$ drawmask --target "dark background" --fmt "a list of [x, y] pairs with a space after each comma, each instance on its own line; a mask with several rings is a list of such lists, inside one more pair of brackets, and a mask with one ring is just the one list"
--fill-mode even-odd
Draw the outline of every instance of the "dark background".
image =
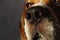
[[[19, 38], [19, 23], [20, 23], [20, 17], [21, 17], [22, 11], [23, 10], [24, 4], [25, 3], [24, 0], [0, 0], [0, 40], [19, 40], [20, 38]], [[60, 9], [59, 9], [60, 7], [58, 7], [53, 9], [55, 12], [56, 15], [57, 15], [57, 18], [60, 20]], [[59, 9], [59, 10], [58, 9]]]
[[24, 1], [22, 0], [0, 0], [0, 40], [19, 40], [19, 25], [21, 14], [23, 9]]

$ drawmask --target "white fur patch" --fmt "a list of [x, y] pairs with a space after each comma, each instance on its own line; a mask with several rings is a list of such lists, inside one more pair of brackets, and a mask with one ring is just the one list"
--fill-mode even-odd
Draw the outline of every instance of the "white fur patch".
[[33, 6], [32, 4], [32, 8], [34, 6], [40, 6], [45, 7], [46, 4], [43, 2], [45, 0], [40, 0], [39, 2], [34, 4]]
[[29, 26], [27, 20], [25, 18], [25, 26], [24, 27], [27, 39], [27, 40], [31, 40], [31, 35], [29, 30]]
[[25, 26], [24, 27], [27, 39], [28, 40], [29, 40], [29, 35], [30, 37], [29, 32], [28, 24], [25, 18]]

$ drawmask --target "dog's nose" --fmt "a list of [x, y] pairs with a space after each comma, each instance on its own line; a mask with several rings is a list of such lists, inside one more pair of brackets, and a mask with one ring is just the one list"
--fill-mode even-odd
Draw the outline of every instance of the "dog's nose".
[[32, 23], [33, 23], [37, 22], [38, 24], [38, 22], [42, 20], [40, 20], [41, 18], [40, 19], [41, 15], [39, 8], [35, 7], [31, 7], [33, 8], [29, 8], [26, 13], [26, 19], [27, 19]]

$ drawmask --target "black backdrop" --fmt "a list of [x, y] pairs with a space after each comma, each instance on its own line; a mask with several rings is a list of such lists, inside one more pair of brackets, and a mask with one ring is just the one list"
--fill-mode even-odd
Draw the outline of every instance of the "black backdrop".
[[0, 0], [0, 40], [19, 40], [19, 26], [20, 18], [22, 11], [23, 10], [24, 0]]

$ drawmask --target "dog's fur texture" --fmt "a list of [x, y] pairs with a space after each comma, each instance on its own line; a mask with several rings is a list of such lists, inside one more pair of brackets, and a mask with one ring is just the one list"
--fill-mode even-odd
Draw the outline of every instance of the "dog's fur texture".
[[[28, 2], [34, 3], [28, 7], [30, 8], [25, 7], [27, 6], [24, 7], [24, 11], [22, 15], [20, 27], [20, 36], [21, 40], [58, 40], [58, 35], [57, 37], [58, 32], [57, 34], [58, 29], [56, 28], [60, 28], [58, 25], [58, 24], [55, 14], [54, 16], [54, 12], [51, 10], [52, 9], [48, 7], [47, 4], [48, 3], [50, 2], [47, 0], [46, 1], [42, 0], [26, 0], [26, 3], [30, 3]], [[38, 7], [36, 8], [38, 8], [41, 13], [39, 14], [44, 16], [40, 16], [42, 17], [38, 20], [42, 20], [38, 22], [40, 23], [34, 24], [29, 22], [29, 21], [26, 17], [26, 12], [31, 9], [34, 8]], [[35, 36], [37, 32], [39, 34], [36, 38]], [[39, 39], [38, 37], [39, 35]], [[40, 8], [41, 9], [39, 9], [39, 8]], [[41, 10], [43, 11], [40, 11]], [[34, 19], [33, 20], [34, 22]]]

